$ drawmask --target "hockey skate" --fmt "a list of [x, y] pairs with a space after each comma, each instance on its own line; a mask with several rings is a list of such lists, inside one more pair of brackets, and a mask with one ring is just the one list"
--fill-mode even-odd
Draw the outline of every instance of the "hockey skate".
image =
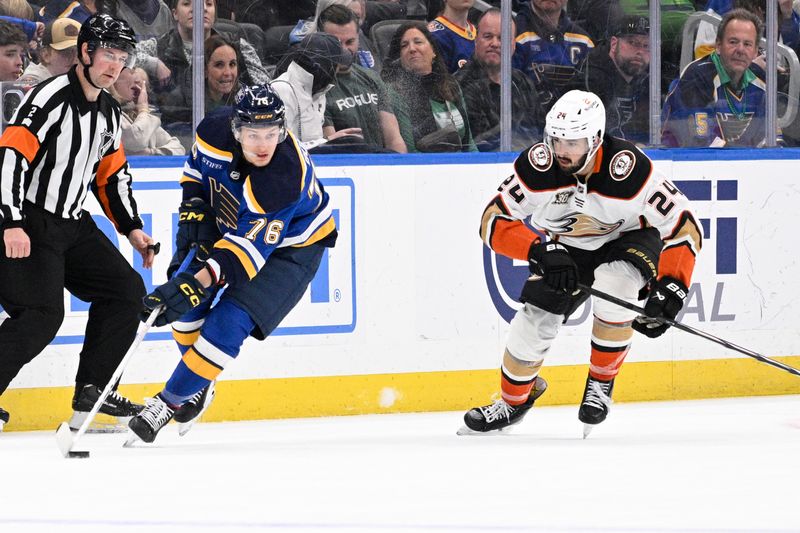
[[501, 398], [486, 406], [473, 408], [464, 415], [464, 421], [466, 425], [457, 431], [457, 435], [483, 434], [494, 431], [501, 431], [522, 421], [524, 417], [534, 404], [535, 400], [539, 398], [547, 389], [547, 383], [541, 376], [537, 376], [527, 402], [520, 405], [513, 406], [507, 403]]
[[2, 432], [5, 424], [9, 422], [10, 416], [8, 412], [1, 408], [0, 409], [0, 432]]
[[175, 410], [166, 403], [159, 393], [156, 397], [147, 399], [145, 408], [137, 415], [130, 420], [128, 426], [133, 434], [128, 439], [124, 446], [127, 447], [139, 440], [148, 443], [152, 443], [155, 439], [158, 433], [174, 416]]
[[213, 400], [215, 395], [215, 383], [213, 380], [209, 385], [197, 393], [175, 411], [174, 419], [178, 424], [178, 431], [180, 436], [185, 435], [205, 411]]
[[[126, 425], [130, 419], [141, 411], [145, 406], [134, 403], [122, 396], [117, 391], [112, 390], [99, 409], [99, 413], [117, 418], [118, 423], [104, 423], [95, 421], [89, 426], [88, 433], [116, 433], [126, 431]], [[68, 423], [71, 430], [77, 431], [85, 420], [102, 393], [102, 389], [94, 385], [79, 383], [76, 386], [72, 402], [73, 414]]]
[[612, 402], [611, 398], [614, 384], [614, 379], [607, 381], [598, 380], [588, 375], [585, 387], [584, 395], [579, 410], [578, 417], [580, 421], [584, 423], [583, 434], [584, 439], [589, 435], [594, 427], [604, 421], [608, 414]]

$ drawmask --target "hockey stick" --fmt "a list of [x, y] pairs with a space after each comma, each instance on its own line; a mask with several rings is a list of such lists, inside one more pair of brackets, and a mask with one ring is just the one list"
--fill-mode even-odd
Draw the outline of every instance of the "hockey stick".
[[[67, 422], [62, 422], [57, 429], [56, 438], [59, 449], [65, 458], [89, 458], [89, 451], [72, 451], [78, 441], [85, 433], [107, 397], [121, 377], [131, 357], [141, 343], [163, 308], [163, 305], [153, 310], [144, 325], [140, 327], [134, 340], [92, 408], [74, 436]], [[192, 247], [177, 270], [176, 274], [186, 270], [196, 254], [196, 248]]]
[[[800, 376], [800, 370], [743, 347], [737, 345], [703, 331], [670, 319], [662, 317], [658, 319], [664, 323], [691, 334], [701, 337], [730, 349], [738, 352], [770, 365], [788, 372], [796, 376]], [[578, 288], [583, 291], [596, 297], [607, 301], [640, 314], [646, 316], [644, 309], [619, 298], [585, 285], [579, 283]]]

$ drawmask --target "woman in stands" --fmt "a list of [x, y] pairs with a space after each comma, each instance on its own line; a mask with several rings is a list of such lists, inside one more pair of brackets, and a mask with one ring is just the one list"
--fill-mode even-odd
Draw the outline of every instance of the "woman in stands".
[[398, 101], [404, 103], [408, 113], [397, 113], [398, 121], [409, 120], [409, 124], [401, 124], [401, 131], [405, 127], [411, 127], [417, 151], [425, 152], [477, 151], [468, 122], [466, 108], [461, 90], [454, 77], [449, 73], [435, 44], [425, 24], [417, 21], [410, 21], [401, 25], [394, 34], [382, 74], [382, 79], [399, 95]]
[[127, 155], [184, 155], [186, 152], [179, 139], [171, 135], [162, 128], [160, 118], [151, 112], [151, 107], [149, 103], [147, 84], [148, 80], [146, 72], [140, 68], [123, 69], [116, 82], [109, 90], [112, 95], [120, 103], [122, 110], [121, 118], [122, 134], [122, 139]]
[[[233, 43], [220, 35], [213, 35], [206, 39], [204, 44], [205, 78], [205, 114], [209, 113], [218, 107], [232, 104], [232, 96], [238, 91], [240, 84], [240, 75], [239, 66], [243, 64], [239, 48]], [[169, 129], [175, 124], [190, 124], [192, 119], [192, 97], [191, 88], [178, 87], [166, 97], [162, 106], [162, 119]], [[179, 133], [183, 131], [179, 126]]]

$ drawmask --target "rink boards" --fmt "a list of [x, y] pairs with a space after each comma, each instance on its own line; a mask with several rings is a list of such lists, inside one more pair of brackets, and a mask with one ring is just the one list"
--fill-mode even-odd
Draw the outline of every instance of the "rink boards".
[[[528, 266], [496, 256], [481, 244], [478, 233], [481, 212], [501, 181], [511, 173], [514, 154], [400, 156], [331, 156], [315, 158], [317, 173], [332, 199], [340, 235], [336, 248], [330, 250], [301, 303], [266, 342], [246, 341], [238, 360], [225, 370], [216, 402], [206, 416], [210, 421], [410, 411], [456, 410], [485, 402], [499, 386], [498, 367], [510, 318], [517, 307], [516, 299]], [[681, 321], [794, 366], [800, 366], [800, 332], [796, 326], [800, 275], [792, 224], [800, 201], [794, 151], [677, 151], [651, 151], [658, 169], [672, 179], [691, 200], [704, 232], [704, 244]], [[615, 400], [625, 401], [800, 393], [800, 379], [683, 332], [671, 332], [656, 341], [637, 336], [617, 383]], [[67, 316], [55, 341], [16, 378], [0, 403], [15, 417], [7, 430], [52, 428], [67, 416], [87, 305], [65, 294]], [[132, 158], [136, 198], [147, 229], [163, 246], [153, 271], [143, 271], [126, 240], [120, 241], [100, 214], [95, 219], [139, 270], [149, 288], [163, 282], [174, 239], [182, 158]], [[578, 403], [588, 362], [591, 310], [588, 304], [576, 312], [556, 340], [542, 372], [551, 385], [543, 404]], [[133, 358], [123, 379], [123, 391], [138, 399], [158, 392], [179, 358], [167, 328], [152, 330]]]

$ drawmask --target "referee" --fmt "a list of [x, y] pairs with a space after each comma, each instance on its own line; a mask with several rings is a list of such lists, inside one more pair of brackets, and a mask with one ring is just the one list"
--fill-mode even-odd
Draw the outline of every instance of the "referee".
[[[82, 208], [90, 189], [115, 227], [142, 256], [145, 269], [152, 266], [155, 248], [152, 238], [144, 233], [131, 188], [132, 180], [121, 143], [120, 107], [105, 89], [114, 84], [123, 68], [130, 67], [136, 42], [135, 34], [125, 21], [101, 13], [88, 18], [81, 27], [77, 42], [79, 63], [67, 73], [42, 82], [26, 95], [0, 139], [0, 228], [4, 237], [0, 252], [0, 304], [9, 317], [0, 323], [0, 396], [23, 366], [37, 356], [54, 338], [64, 318], [64, 289], [91, 305], [76, 377], [71, 426], [77, 429], [99, 397], [134, 338], [145, 288], [142, 279]], [[99, 412], [126, 419], [136, 414], [142, 407], [113, 392], [101, 407]], [[0, 429], [10, 415], [0, 408]]]

